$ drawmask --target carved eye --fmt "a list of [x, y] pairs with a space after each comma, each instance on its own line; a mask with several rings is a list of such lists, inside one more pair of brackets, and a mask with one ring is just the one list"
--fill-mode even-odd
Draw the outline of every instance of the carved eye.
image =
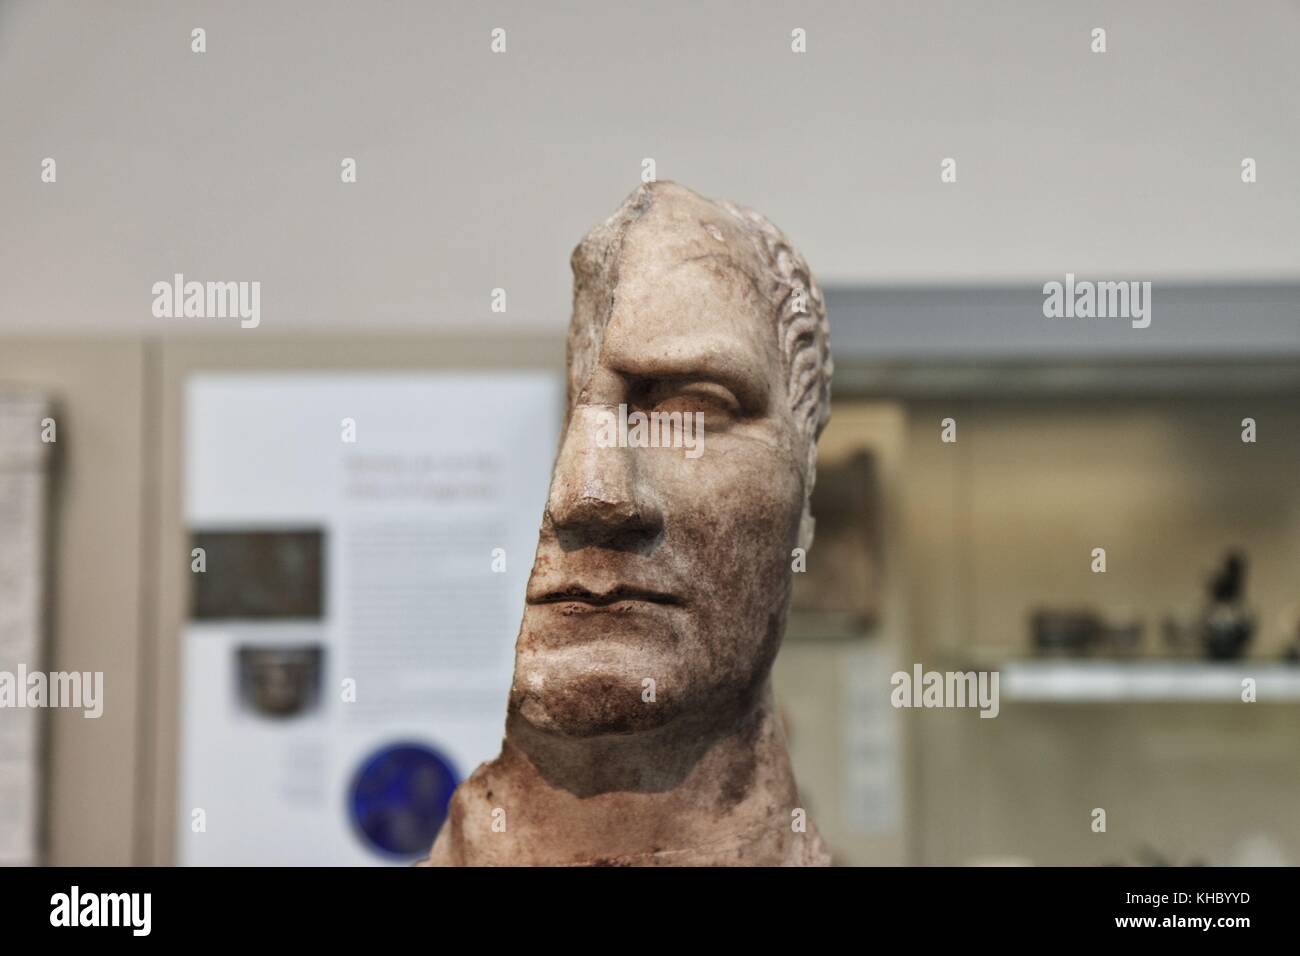
[[713, 420], [720, 424], [741, 414], [742, 409], [740, 403], [732, 392], [724, 386], [713, 382], [689, 382], [685, 383], [662, 383], [650, 391], [649, 403], [654, 411], [665, 413], [681, 412], [685, 414], [702, 413], [706, 416], [706, 421]]

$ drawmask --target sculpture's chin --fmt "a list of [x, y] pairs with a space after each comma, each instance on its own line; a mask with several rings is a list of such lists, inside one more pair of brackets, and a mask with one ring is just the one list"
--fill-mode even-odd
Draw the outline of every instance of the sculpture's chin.
[[659, 728], [671, 721], [678, 711], [672, 700], [665, 700], [655, 684], [647, 685], [641, 677], [609, 670], [586, 670], [575, 673], [563, 667], [534, 668], [522, 664], [517, 667], [510, 700], [511, 710], [538, 731], [577, 738], [632, 734]]

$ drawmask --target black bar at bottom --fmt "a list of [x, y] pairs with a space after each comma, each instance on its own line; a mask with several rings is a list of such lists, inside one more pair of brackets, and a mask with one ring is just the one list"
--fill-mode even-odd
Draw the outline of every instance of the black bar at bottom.
[[155, 939], [204, 943], [281, 941], [337, 947], [350, 942], [388, 950], [456, 943], [468, 932], [482, 944], [523, 937], [548, 946], [594, 937], [678, 945], [693, 936], [762, 939], [772, 931], [848, 933], [865, 944], [882, 939], [1072, 941], [1087, 937], [1234, 941], [1246, 934], [1295, 928], [1295, 870], [1201, 868], [1001, 869], [827, 869], [496, 870], [221, 868], [166, 869], [38, 868], [0, 870], [0, 931], [8, 943], [37, 936], [49, 942], [76, 932], [78, 941]]

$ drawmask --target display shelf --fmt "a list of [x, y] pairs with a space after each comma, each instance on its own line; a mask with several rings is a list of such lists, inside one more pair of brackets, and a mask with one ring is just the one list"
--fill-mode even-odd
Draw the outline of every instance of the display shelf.
[[1241, 662], [1116, 660], [1102, 661], [1024, 660], [1003, 663], [1000, 667], [1000, 692], [1007, 700], [1040, 702], [1173, 701], [1242, 701], [1243, 679], [1254, 678], [1256, 702], [1300, 702], [1300, 666], [1276, 661]]

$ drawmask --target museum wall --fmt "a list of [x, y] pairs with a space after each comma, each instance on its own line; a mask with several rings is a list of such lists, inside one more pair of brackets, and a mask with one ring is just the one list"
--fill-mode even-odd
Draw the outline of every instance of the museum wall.
[[[1154, 853], [1176, 861], [1296, 860], [1300, 845], [1291, 810], [1300, 782], [1293, 744], [1295, 703], [1273, 703], [1241, 713], [1217, 701], [1005, 704], [998, 720], [981, 721], [971, 712], [866, 711], [860, 683], [911, 661], [987, 667], [1034, 657], [1028, 618], [1037, 607], [1099, 607], [1145, 624], [1134, 658], [1162, 658], [1161, 619], [1197, 610], [1204, 581], [1227, 548], [1244, 548], [1249, 556], [1248, 596], [1259, 623], [1251, 657], [1276, 660], [1294, 635], [1300, 498], [1300, 417], [1292, 395], [1243, 393], [1226, 396], [1041, 397], [1027, 402], [988, 397], [840, 399], [820, 450], [827, 468], [862, 449], [878, 462], [883, 554], [878, 619], [859, 633], [828, 637], [793, 625], [774, 675], [795, 765], [810, 810], [845, 863], [1137, 862]], [[559, 372], [562, 342], [544, 337], [501, 339], [490, 354], [479, 337], [392, 338], [155, 344], [7, 341], [0, 353], [0, 380], [39, 387], [54, 399], [62, 439], [55, 468], [50, 645], [55, 663], [104, 670], [116, 705], [93, 723], [58, 710], [49, 714], [46, 824], [50, 862], [170, 862], [174, 855], [178, 745], [178, 640], [186, 613], [188, 539], [181, 519], [182, 383], [196, 371], [537, 368]], [[1086, 825], [1094, 806], [1126, 807], [1102, 842]], [[1236, 424], [1249, 413], [1269, 430], [1270, 442], [1241, 446]], [[1105, 575], [1089, 573], [1088, 554], [1104, 542], [1110, 565]], [[952, 414], [962, 437], [954, 446], [938, 441], [939, 422]], [[866, 793], [876, 811], [865, 815], [851, 808]], [[958, 790], [944, 784], [954, 775], [970, 783]], [[862, 726], [887, 728], [864, 740]]]
[[[0, 163], [33, 175], [0, 179], [3, 330], [104, 335], [250, 334], [209, 320], [158, 320], [150, 314], [150, 285], [179, 271], [197, 280], [247, 278], [263, 282], [262, 333], [524, 327], [558, 335], [571, 300], [567, 264], [572, 245], [641, 180], [643, 158], [655, 159], [657, 176], [761, 209], [796, 242], [825, 285], [987, 283], [1075, 273], [1202, 281], [1299, 277], [1292, 215], [1300, 190], [1286, 163], [1300, 152], [1300, 127], [1288, 122], [1300, 69], [1292, 51], [1295, 5], [1273, 0], [1251, 4], [1249, 13], [1218, 3], [1036, 5], [1002, 16], [965, 1], [865, 5], [844, 0], [791, 10], [787, 4], [662, 2], [636, 20], [635, 40], [619, 3], [384, 4], [385, 17], [367, 17], [351, 2], [0, 4], [0, 107], [7, 118]], [[1110, 28], [1111, 49], [1103, 59], [1088, 52], [1087, 31], [1100, 22]], [[1259, 160], [1259, 182], [1246, 190], [1237, 175], [1242, 155]], [[208, 53], [194, 57], [187, 42], [193, 26], [208, 30]], [[937, 175], [944, 156], [958, 160], [959, 181], [945, 187]], [[808, 54], [786, 52], [792, 26], [807, 29]], [[58, 188], [39, 181], [42, 156], [58, 160]], [[508, 53], [489, 53], [490, 29], [508, 27]], [[340, 183], [342, 158], [357, 159], [357, 183]], [[492, 289], [509, 292], [505, 314], [489, 311]]]

